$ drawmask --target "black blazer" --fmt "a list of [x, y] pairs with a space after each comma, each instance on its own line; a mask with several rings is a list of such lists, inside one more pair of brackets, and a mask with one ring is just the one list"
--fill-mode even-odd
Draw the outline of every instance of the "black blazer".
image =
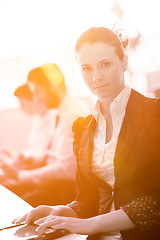
[[[91, 167], [92, 160], [93, 142], [96, 125], [97, 124], [95, 118], [91, 115], [85, 118], [81, 118], [77, 119], [73, 126], [74, 140], [73, 146], [77, 159], [77, 195], [75, 201], [68, 205], [78, 213], [79, 217], [90, 217], [108, 212], [110, 208], [112, 198], [116, 209], [122, 208], [137, 226], [136, 230], [125, 231], [121, 232], [123, 239], [130, 240], [138, 240], [142, 239], [149, 240], [153, 239], [158, 240], [160, 235], [160, 170], [160, 99], [153, 99], [147, 98], [132, 89], [127, 106], [125, 115], [118, 139], [114, 160], [114, 165], [115, 183], [114, 190], [102, 180], [92, 174]], [[99, 204], [100, 194], [100, 189], [103, 189], [105, 193], [105, 200], [101, 205]]]

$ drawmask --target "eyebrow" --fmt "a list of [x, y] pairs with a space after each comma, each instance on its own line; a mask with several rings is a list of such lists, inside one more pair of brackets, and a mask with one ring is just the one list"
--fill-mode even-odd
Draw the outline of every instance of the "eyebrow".
[[112, 59], [105, 59], [103, 60], [102, 60], [98, 63], [102, 63], [108, 61], [112, 61]]
[[[108, 61], [112, 61], [112, 59], [108, 58], [109, 59], [104, 59], [99, 62], [100, 63], [102, 63]], [[86, 64], [82, 64], [84, 65], [80, 65], [80, 67], [90, 67], [92, 65]]]
[[80, 67], [84, 67], [88, 66], [88, 67], [92, 65], [86, 64], [82, 64], [84, 65], [80, 65]]

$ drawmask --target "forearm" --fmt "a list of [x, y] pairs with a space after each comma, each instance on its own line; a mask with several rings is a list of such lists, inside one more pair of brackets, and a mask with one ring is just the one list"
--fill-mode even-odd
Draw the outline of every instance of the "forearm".
[[70, 232], [74, 233], [91, 235], [99, 233], [107, 233], [111, 232], [116, 231], [126, 230], [135, 228], [135, 226], [128, 217], [123, 211], [124, 210], [119, 210], [114, 212], [102, 215], [97, 216], [92, 218], [85, 219], [72, 217], [64, 217], [64, 215], [59, 215], [58, 217], [52, 216], [46, 217], [48, 218], [41, 219], [35, 222], [35, 223], [39, 225], [38, 229], [37, 230], [40, 234], [44, 233], [46, 227], [51, 227], [54, 229], [62, 229], [62, 228], [66, 229]]
[[94, 222], [95, 220], [95, 227], [97, 227], [98, 228], [96, 232], [101, 232], [120, 231], [127, 230], [135, 228], [139, 231], [143, 232], [143, 233], [155, 228], [155, 229], [160, 226], [160, 205], [150, 196], [143, 196], [136, 199], [129, 204], [124, 206], [119, 210], [106, 214], [97, 216], [89, 219]]
[[130, 219], [125, 212], [121, 209], [119, 210], [105, 214], [94, 217], [89, 219], [89, 221], [94, 222], [95, 228], [95, 233], [101, 232], [102, 233], [116, 231], [120, 231], [132, 229], [136, 228], [136, 226]]
[[68, 172], [63, 164], [56, 162], [52, 163], [54, 164], [50, 164], [46, 165], [46, 166], [31, 170], [23, 170], [19, 171], [18, 175], [19, 179], [19, 180], [26, 181], [34, 181], [32, 182], [37, 183], [41, 182], [44, 183], [49, 182], [52, 180], [61, 180], [62, 178], [64, 179], [68, 177]]

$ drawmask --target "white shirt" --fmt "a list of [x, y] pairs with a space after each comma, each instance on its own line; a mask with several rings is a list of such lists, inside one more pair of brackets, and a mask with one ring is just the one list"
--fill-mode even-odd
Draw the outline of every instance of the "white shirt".
[[[45, 118], [41, 119], [36, 118], [35, 124], [32, 130], [30, 138], [30, 148], [25, 151], [26, 155], [32, 153], [32, 156], [36, 157], [40, 156], [47, 156], [47, 165], [49, 164], [52, 169], [58, 163], [59, 168], [57, 171], [58, 177], [74, 180], [76, 179], [76, 159], [73, 150], [73, 138], [72, 127], [73, 123], [78, 117], [82, 116], [86, 116], [88, 113], [85, 106], [79, 100], [74, 98], [67, 94], [62, 101], [57, 109], [49, 110]], [[58, 125], [56, 126], [57, 115], [59, 118]]]
[[[113, 133], [111, 139], [108, 143], [105, 143], [106, 135], [106, 122], [103, 115], [101, 111], [100, 102], [99, 100], [97, 101], [95, 106], [91, 109], [91, 113], [93, 114], [97, 121], [97, 125], [94, 140], [94, 146], [92, 162], [92, 170], [94, 174], [102, 179], [112, 186], [113, 189], [115, 180], [114, 173], [114, 166], [113, 161], [117, 144], [118, 138], [123, 121], [126, 110], [126, 107], [130, 96], [131, 90], [127, 85], [112, 102], [110, 105], [110, 112], [112, 120], [113, 128]], [[120, 233], [112, 233], [114, 234], [110, 236], [106, 235], [103, 239], [119, 239], [120, 237]], [[110, 211], [114, 211], [114, 206], [113, 203]]]
[[78, 117], [83, 116], [87, 116], [88, 112], [85, 106], [77, 99], [69, 95], [66, 95], [60, 105], [58, 109], [59, 119], [58, 126], [57, 126], [53, 136], [50, 150], [49, 157], [47, 162], [50, 163], [54, 164], [54, 161], [58, 161], [61, 165], [61, 169], [60, 169], [59, 173], [62, 177], [66, 177], [69, 179], [75, 180], [76, 178], [76, 158], [73, 152], [73, 138], [72, 127], [73, 123]]
[[58, 113], [57, 109], [49, 109], [43, 117], [38, 115], [35, 115], [31, 118], [33, 118], [28, 140], [28, 148], [29, 152], [28, 153], [33, 156], [39, 156], [43, 155], [47, 148], [55, 132], [56, 124], [56, 117]]

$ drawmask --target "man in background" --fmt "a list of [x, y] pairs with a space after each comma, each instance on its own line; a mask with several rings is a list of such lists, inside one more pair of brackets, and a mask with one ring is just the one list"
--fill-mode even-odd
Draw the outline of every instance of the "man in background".
[[37, 106], [35, 109], [35, 113], [37, 118], [34, 123], [30, 136], [31, 147], [16, 156], [16, 163], [12, 159], [14, 169], [16, 169], [16, 177], [12, 178], [6, 177], [6, 183], [4, 180], [3, 185], [11, 190], [35, 207], [41, 204], [47, 204], [52, 205], [69, 203], [74, 198], [75, 188], [76, 160], [73, 152], [72, 141], [73, 143], [72, 126], [73, 122], [80, 116], [84, 116], [86, 113], [85, 107], [78, 101], [69, 95], [66, 88], [64, 76], [56, 64], [45, 64], [30, 71], [27, 78], [27, 85], [33, 94], [32, 101], [33, 106]]

